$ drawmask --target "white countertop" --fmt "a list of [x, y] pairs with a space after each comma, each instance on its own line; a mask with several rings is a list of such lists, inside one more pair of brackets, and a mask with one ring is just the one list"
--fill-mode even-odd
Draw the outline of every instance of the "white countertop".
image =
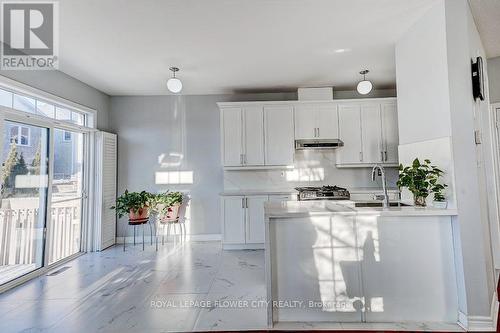
[[[295, 194], [299, 193], [293, 188], [277, 188], [275, 189], [239, 189], [225, 190], [219, 194], [222, 196], [239, 196], [262, 195], [278, 195], [282, 194], [284, 195]], [[376, 187], [351, 187], [353, 188], [348, 188], [349, 192], [353, 194], [376, 193], [382, 193], [383, 189]], [[388, 192], [396, 192], [399, 190], [396, 188], [388, 188]], [[306, 185], [309, 186], [316, 186], [314, 185]]]
[[354, 201], [287, 201], [285, 202], [271, 202], [265, 203], [265, 216], [272, 219], [281, 218], [329, 215], [335, 214], [346, 215], [367, 215], [390, 216], [452, 216], [457, 215], [456, 209], [439, 209], [431, 207], [417, 208], [412, 206], [402, 207], [392, 207], [385, 209], [381, 207], [354, 207]]
[[240, 196], [263, 195], [284, 195], [297, 194], [298, 192], [294, 189], [286, 189], [280, 188], [282, 189], [247, 189], [227, 190], [223, 191], [225, 192], [220, 193], [221, 196]]

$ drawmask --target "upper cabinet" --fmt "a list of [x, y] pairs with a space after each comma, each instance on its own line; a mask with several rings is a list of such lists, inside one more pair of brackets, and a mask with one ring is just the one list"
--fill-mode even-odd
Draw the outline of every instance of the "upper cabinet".
[[389, 164], [399, 164], [398, 153], [399, 138], [398, 121], [398, 116], [396, 102], [394, 102], [382, 104], [381, 112], [382, 122], [382, 131], [384, 155], [384, 163]]
[[339, 138], [343, 141], [344, 146], [337, 149], [336, 152], [337, 165], [355, 165], [363, 162], [363, 149], [362, 144], [361, 121], [361, 107], [357, 104], [348, 104], [346, 105], [339, 105], [338, 111], [339, 117]]
[[333, 103], [303, 103], [295, 106], [295, 139], [338, 139], [338, 122], [337, 105]]
[[293, 106], [287, 105], [280, 106], [264, 106], [264, 113], [265, 135], [265, 165], [272, 166], [284, 166], [293, 165], [294, 159], [294, 129]]
[[251, 166], [260, 166], [264, 165], [264, 138], [263, 115], [263, 107], [251, 106], [249, 107], [233, 107], [221, 109], [222, 141], [223, 161], [223, 165], [232, 167]]
[[344, 146], [337, 149], [337, 161], [336, 163], [338, 167], [366, 167], [367, 165], [382, 164], [388, 166], [398, 166], [398, 124], [396, 103], [394, 99], [384, 99], [382, 100], [358, 101], [350, 101], [345, 103], [339, 104], [339, 131], [340, 139], [344, 142]]
[[294, 156], [294, 129], [293, 106], [289, 105], [275, 105], [265, 106], [261, 104], [246, 105], [226, 107], [221, 107], [222, 149], [222, 165], [228, 169], [279, 167], [292, 165]]
[[336, 149], [336, 166], [341, 167], [369, 167], [375, 164], [382, 164], [386, 166], [398, 166], [398, 117], [395, 97], [375, 99], [341, 100], [314, 102], [293, 101], [279, 102], [247, 102], [219, 103], [221, 114], [221, 140], [222, 162], [225, 169], [261, 169], [282, 168], [294, 164], [295, 140], [300, 139], [322, 140], [331, 139], [341, 139], [345, 145]]

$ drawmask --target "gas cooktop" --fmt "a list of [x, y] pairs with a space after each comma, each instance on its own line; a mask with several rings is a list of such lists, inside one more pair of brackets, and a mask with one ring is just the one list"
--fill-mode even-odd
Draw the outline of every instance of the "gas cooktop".
[[350, 200], [350, 194], [348, 190], [344, 188], [337, 186], [323, 186], [319, 187], [311, 186], [304, 187], [298, 187], [295, 189], [299, 192], [298, 199], [299, 201], [310, 200]]

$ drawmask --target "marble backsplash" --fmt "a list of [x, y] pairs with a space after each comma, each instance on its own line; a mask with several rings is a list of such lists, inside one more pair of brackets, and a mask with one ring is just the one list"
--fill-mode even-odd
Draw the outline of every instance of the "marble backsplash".
[[[335, 150], [317, 151], [313, 150], [296, 151], [294, 168], [283, 170], [259, 170], [237, 171], [224, 171], [224, 190], [246, 190], [257, 189], [261, 190], [286, 189], [290, 189], [299, 186], [334, 185], [350, 188], [369, 187], [380, 188], [381, 184], [380, 177], [377, 177], [376, 181], [372, 183], [371, 176], [371, 168], [337, 168], [335, 165], [336, 157]], [[398, 173], [397, 168], [387, 168], [387, 182], [389, 187], [395, 187]]]

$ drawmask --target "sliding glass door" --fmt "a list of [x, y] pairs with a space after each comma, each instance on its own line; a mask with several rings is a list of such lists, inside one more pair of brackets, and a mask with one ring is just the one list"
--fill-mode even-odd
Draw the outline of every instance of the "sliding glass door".
[[80, 252], [81, 238], [82, 209], [83, 167], [83, 159], [84, 149], [83, 134], [66, 130], [58, 129], [54, 129], [53, 142], [54, 151], [53, 166], [53, 179], [51, 189], [51, 212], [48, 227], [48, 264], [51, 264], [74, 254]]
[[84, 134], [74, 131], [6, 120], [1, 123], [2, 133], [0, 138], [1, 150], [0, 156], [2, 165], [1, 173], [0, 214], [0, 285], [4, 284], [42, 267], [58, 262], [81, 251], [82, 210], [83, 204]]
[[1, 154], [2, 167], [1, 178], [0, 221], [0, 285], [17, 278], [43, 266], [44, 262], [44, 234], [46, 219], [47, 195], [48, 191], [49, 129], [17, 122], [4, 121], [3, 126]]

